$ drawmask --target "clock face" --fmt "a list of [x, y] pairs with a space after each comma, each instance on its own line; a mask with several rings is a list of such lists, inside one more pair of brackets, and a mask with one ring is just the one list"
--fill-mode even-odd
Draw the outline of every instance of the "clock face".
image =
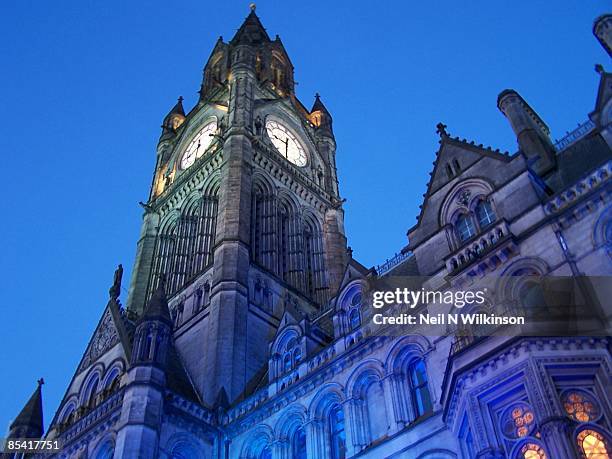
[[307, 163], [307, 157], [306, 152], [291, 130], [275, 120], [268, 120], [266, 123], [266, 128], [268, 136], [281, 155], [294, 164], [301, 167], [305, 166]]
[[213, 139], [212, 135], [216, 131], [217, 127], [216, 121], [212, 121], [205, 125], [193, 138], [183, 154], [181, 161], [181, 168], [186, 169], [194, 163], [196, 159], [202, 156], [210, 146]]

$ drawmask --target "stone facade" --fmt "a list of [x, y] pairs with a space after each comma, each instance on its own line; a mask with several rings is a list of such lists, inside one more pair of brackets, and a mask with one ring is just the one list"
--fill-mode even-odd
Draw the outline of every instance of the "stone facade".
[[[395, 337], [373, 332], [364, 317], [362, 293], [368, 280], [397, 275], [423, 276], [427, 287], [464, 285], [484, 276], [497, 279], [499, 292], [513, 288], [509, 280], [531, 275], [580, 276], [612, 276], [612, 75], [599, 68], [601, 79], [595, 107], [587, 122], [555, 145], [544, 122], [516, 91], [504, 90], [497, 103], [517, 137], [518, 152], [508, 154], [452, 136], [439, 124], [440, 145], [417, 224], [408, 231], [410, 245], [382, 267], [367, 269], [351, 257], [346, 241], [336, 167], [332, 117], [318, 96], [310, 111], [295, 97], [292, 64], [279, 37], [271, 41], [253, 10], [230, 42], [218, 41], [206, 65], [198, 104], [186, 115], [181, 99], [164, 119], [150, 199], [144, 206], [143, 224], [125, 310], [111, 288], [111, 298], [46, 436], [59, 439], [65, 447], [55, 458], [347, 458], [580, 458], [589, 443], [612, 452], [612, 407], [609, 394], [612, 365], [608, 337], [479, 336], [449, 327], [432, 337], [416, 333]], [[594, 29], [599, 40], [608, 44], [605, 16]], [[489, 312], [504, 310], [509, 304], [488, 304]], [[270, 121], [279, 124], [286, 134], [275, 134]]]

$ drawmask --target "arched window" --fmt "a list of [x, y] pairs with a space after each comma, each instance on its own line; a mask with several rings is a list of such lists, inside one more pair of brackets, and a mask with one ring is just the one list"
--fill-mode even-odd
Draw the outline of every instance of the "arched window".
[[580, 390], [573, 390], [563, 394], [561, 400], [566, 414], [572, 419], [577, 422], [591, 422], [597, 420], [601, 414], [601, 410], [598, 403], [591, 395], [584, 391]]
[[294, 433], [292, 439], [292, 459], [307, 459], [306, 439], [306, 435], [305, 431], [303, 427], [299, 427]]
[[350, 326], [351, 330], [356, 330], [361, 324], [360, 312], [357, 308], [353, 308], [350, 312], [349, 317]]
[[475, 209], [476, 216], [480, 228], [483, 229], [490, 225], [496, 220], [496, 216], [489, 201], [481, 200], [477, 205]]
[[269, 446], [265, 446], [260, 453], [258, 459], [271, 459], [272, 457], [272, 451], [270, 446], [268, 445]]
[[410, 364], [409, 368], [409, 372], [411, 396], [417, 417], [420, 417], [433, 411], [433, 407], [429, 390], [425, 362], [421, 359], [417, 359]]
[[325, 275], [323, 240], [321, 232], [317, 223], [308, 218], [305, 221], [303, 230], [304, 252], [304, 269], [305, 293], [318, 303], [323, 304], [327, 299], [327, 292]]
[[198, 454], [194, 446], [190, 443], [186, 441], [181, 441], [173, 447], [171, 452], [170, 459], [188, 459], [197, 458]]
[[271, 271], [276, 271], [275, 242], [275, 234], [276, 230], [274, 221], [275, 203], [274, 197], [265, 184], [257, 182], [254, 186], [252, 201], [252, 224], [251, 243], [252, 257], [255, 262]]
[[156, 243], [152, 274], [149, 284], [149, 298], [157, 288], [161, 279], [165, 276], [166, 283], [165, 288], [167, 294], [172, 294], [184, 286], [213, 262], [213, 249], [216, 230], [216, 223], [218, 207], [217, 191], [210, 191], [186, 207], [184, 211], [178, 219], [165, 225], [159, 232]]
[[331, 409], [329, 415], [329, 424], [330, 440], [332, 459], [345, 459], [346, 455], [346, 443], [345, 426], [343, 409], [339, 404], [335, 404]]
[[577, 437], [577, 443], [584, 459], [609, 459], [611, 451], [606, 441], [605, 437], [595, 430], [587, 429], [580, 432]]
[[285, 373], [296, 367], [302, 358], [302, 349], [297, 335], [293, 332], [283, 338], [278, 346], [277, 351], [281, 357], [279, 369], [280, 374]]
[[92, 378], [88, 384], [84, 397], [83, 401], [85, 405], [89, 407], [93, 407], [95, 403], [95, 399], [97, 394], [99, 382], [99, 378], [97, 375]]
[[524, 459], [547, 459], [547, 456], [543, 448], [539, 444], [530, 442], [525, 444], [525, 445], [521, 447], [520, 452], [519, 458]]
[[457, 218], [455, 226], [458, 238], [463, 242], [466, 241], [475, 235], [475, 228], [472, 220], [470, 216], [466, 214], [462, 214]]
[[97, 459], [112, 459], [114, 455], [114, 446], [112, 442], [110, 441], [106, 441], [98, 451], [95, 457]]

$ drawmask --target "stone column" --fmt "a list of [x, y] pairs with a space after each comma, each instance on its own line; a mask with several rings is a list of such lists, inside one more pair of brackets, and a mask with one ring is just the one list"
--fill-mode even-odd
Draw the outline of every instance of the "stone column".
[[392, 382], [394, 375], [390, 373], [381, 380], [385, 402], [387, 417], [388, 425], [389, 427], [388, 434], [392, 435], [399, 431], [400, 429], [398, 422], [399, 417], [396, 413], [396, 408], [394, 402], [394, 397], [393, 382]]
[[548, 456], [552, 458], [569, 458], [576, 457], [577, 453], [575, 449], [574, 443], [571, 438], [572, 428], [569, 418], [558, 416], [553, 416], [544, 420], [539, 423], [540, 431]]
[[319, 420], [309, 420], [305, 425], [307, 444], [307, 457], [313, 459], [326, 458], [325, 450], [324, 433], [323, 423]]
[[345, 422], [345, 431], [346, 439], [347, 457], [352, 456], [362, 449], [358, 444], [359, 433], [358, 435], [359, 426], [358, 419], [355, 415], [355, 406], [356, 400], [351, 398], [346, 400], [341, 404], [344, 412]]

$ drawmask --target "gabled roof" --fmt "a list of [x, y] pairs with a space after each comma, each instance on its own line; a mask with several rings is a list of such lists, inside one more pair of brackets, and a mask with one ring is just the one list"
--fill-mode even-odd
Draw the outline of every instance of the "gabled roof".
[[256, 14], [253, 8], [230, 42], [231, 45], [245, 44], [252, 45], [258, 45], [262, 43], [271, 41], [264, 27]]
[[26, 428], [28, 436], [35, 438], [41, 438], [44, 430], [43, 419], [42, 396], [41, 386], [44, 382], [42, 378], [38, 381], [38, 385], [33, 394], [10, 426], [10, 430], [17, 428]]
[[[436, 158], [433, 164], [433, 169], [430, 173], [431, 178], [427, 185], [427, 191], [423, 195], [424, 199], [423, 203], [420, 207], [420, 212], [417, 218], [417, 226], [420, 224], [428, 203], [428, 197], [452, 180], [454, 180], [458, 175], [483, 157], [488, 157], [507, 164], [512, 158], [508, 152], [501, 153], [499, 149], [493, 150], [491, 146], [484, 147], [482, 144], [476, 145], [474, 141], [469, 141], [448, 135], [445, 124], [438, 123], [438, 132], [440, 136], [440, 146], [436, 154]], [[454, 167], [453, 160], [455, 159], [460, 163], [461, 170], [457, 171], [452, 168]], [[447, 164], [449, 164], [454, 173], [449, 177], [446, 170]]]
[[172, 319], [169, 311], [168, 304], [164, 288], [164, 282], [160, 282], [159, 286], [153, 294], [146, 307], [142, 316], [139, 320], [139, 322], [158, 320], [166, 323], [172, 325]]

